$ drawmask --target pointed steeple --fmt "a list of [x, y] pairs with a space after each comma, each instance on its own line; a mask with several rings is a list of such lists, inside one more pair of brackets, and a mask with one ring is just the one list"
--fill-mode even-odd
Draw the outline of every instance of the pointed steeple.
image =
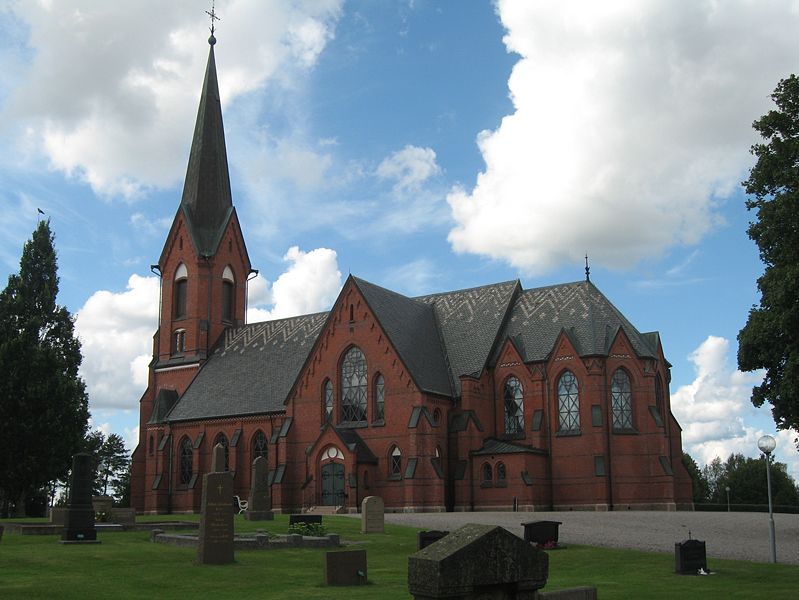
[[193, 240], [200, 255], [211, 256], [215, 254], [223, 231], [233, 210], [221, 108], [214, 54], [215, 36], [209, 38], [210, 49], [188, 164], [181, 205], [186, 215]]

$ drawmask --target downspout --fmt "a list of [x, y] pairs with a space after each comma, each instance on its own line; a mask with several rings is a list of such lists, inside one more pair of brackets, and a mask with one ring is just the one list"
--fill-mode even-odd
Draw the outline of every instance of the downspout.
[[554, 510], [554, 492], [553, 469], [553, 438], [552, 433], [553, 427], [549, 419], [549, 414], [554, 414], [554, 411], [549, 411], [551, 398], [549, 382], [549, 371], [545, 366], [543, 375], [545, 390], [545, 400], [543, 408], [544, 414], [541, 421], [546, 424], [547, 429], [548, 447], [548, 459], [547, 464], [550, 495], [550, 510]]
[[168, 436], [169, 434], [169, 456], [168, 479], [167, 511], [167, 514], [172, 514], [172, 495], [173, 479], [172, 475], [173, 471], [173, 439], [171, 435], [171, 427]]

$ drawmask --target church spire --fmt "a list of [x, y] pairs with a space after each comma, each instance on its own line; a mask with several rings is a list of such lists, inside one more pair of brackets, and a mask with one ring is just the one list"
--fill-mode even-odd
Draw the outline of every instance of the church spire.
[[232, 211], [232, 202], [229, 174], [214, 52], [215, 39], [213, 32], [209, 39], [210, 49], [189, 159], [181, 204], [186, 214], [192, 237], [199, 254], [205, 256], [215, 255], [223, 231]]

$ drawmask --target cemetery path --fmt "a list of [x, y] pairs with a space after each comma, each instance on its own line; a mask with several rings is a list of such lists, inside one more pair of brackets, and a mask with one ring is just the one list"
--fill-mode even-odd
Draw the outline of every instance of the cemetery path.
[[[581, 512], [516, 512], [430, 513], [386, 513], [386, 522], [437, 530], [453, 530], [467, 523], [496, 524], [523, 538], [522, 522], [541, 520], [560, 521], [559, 540], [560, 544], [576, 544], [669, 553], [674, 554], [674, 544], [692, 537], [706, 542], [707, 557], [764, 562], [770, 562], [769, 523], [766, 513], [718, 512], [663, 512], [657, 511]], [[799, 564], [799, 514], [774, 514], [777, 546], [777, 562], [787, 564]]]

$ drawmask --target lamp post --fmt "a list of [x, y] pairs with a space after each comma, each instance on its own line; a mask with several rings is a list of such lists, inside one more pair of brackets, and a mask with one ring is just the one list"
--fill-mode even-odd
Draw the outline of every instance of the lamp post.
[[771, 435], [764, 435], [758, 439], [758, 448], [765, 455], [767, 471], [768, 502], [769, 508], [770, 539], [771, 551], [771, 562], [776, 564], [776, 550], [775, 531], [773, 515], [770, 468], [771, 455], [776, 446], [776, 441]]
[[730, 511], [730, 486], [728, 485], [725, 487], [727, 499], [727, 507], [729, 513]]

